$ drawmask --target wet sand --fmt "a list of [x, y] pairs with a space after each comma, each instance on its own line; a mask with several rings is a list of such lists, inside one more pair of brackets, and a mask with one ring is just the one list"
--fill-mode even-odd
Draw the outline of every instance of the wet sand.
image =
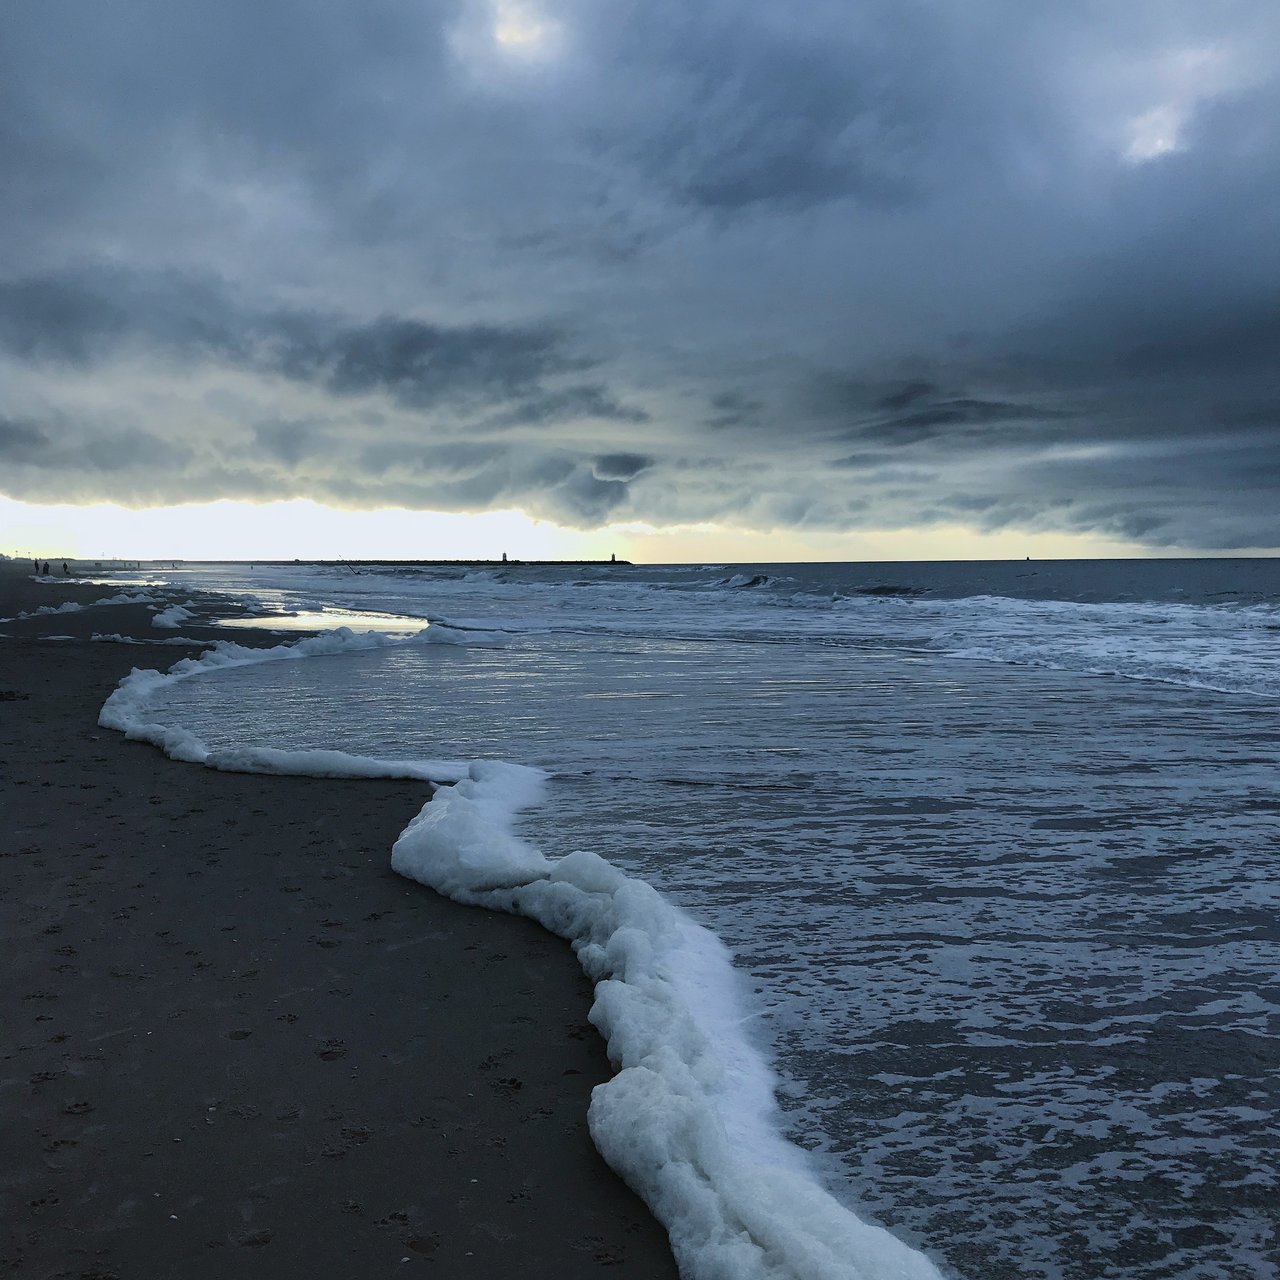
[[[591, 1088], [610, 1075], [602, 1044], [586, 1019], [592, 993], [567, 946], [527, 920], [463, 908], [393, 874], [387, 865], [390, 845], [427, 796], [417, 784], [230, 775], [174, 762], [95, 723], [109, 689], [134, 666], [166, 666], [196, 649], [91, 643], [90, 634], [210, 638], [216, 629], [185, 622], [177, 633], [153, 628], [145, 606], [121, 605], [0, 623], [0, 949], [6, 978], [0, 996], [1, 1271], [6, 1275], [90, 1280], [176, 1277], [525, 1276], [675, 1277], [666, 1235], [591, 1146], [584, 1121]], [[0, 618], [42, 605], [99, 599], [115, 589], [31, 581], [29, 564], [0, 563]], [[266, 633], [236, 632], [238, 643], [275, 643]]]

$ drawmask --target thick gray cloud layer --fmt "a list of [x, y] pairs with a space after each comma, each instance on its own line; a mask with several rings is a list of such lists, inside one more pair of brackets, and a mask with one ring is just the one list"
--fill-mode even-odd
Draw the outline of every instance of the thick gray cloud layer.
[[140, 0], [126, 7], [23, 0], [8, 14], [0, 58], [0, 492], [35, 500], [311, 497], [350, 504], [469, 510], [513, 506], [582, 526], [623, 518], [848, 529], [958, 522], [984, 529], [1078, 531], [1202, 549], [1280, 544], [1280, 9], [1265, 0], [1039, 4], [816, 1], [797, 10], [748, 0], [561, 0], [179, 2]]

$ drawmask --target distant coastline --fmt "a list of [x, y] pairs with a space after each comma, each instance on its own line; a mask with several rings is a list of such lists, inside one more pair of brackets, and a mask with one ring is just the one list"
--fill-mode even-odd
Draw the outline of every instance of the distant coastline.
[[541, 567], [586, 566], [630, 566], [632, 562], [622, 559], [567, 559], [529, 560], [517, 558], [497, 559], [371, 559], [263, 562], [277, 564], [302, 563], [339, 566], [348, 565], [357, 567], [372, 566], [420, 566], [425, 567], [446, 566], [499, 567], [515, 565]]
[[166, 560], [162, 558], [154, 563], [194, 564], [207, 563], [232, 564], [246, 564], [279, 567], [298, 565], [336, 567], [505, 567], [517, 566], [530, 567], [575, 567], [588, 566], [601, 567], [630, 566], [633, 562], [622, 559], [583, 559], [533, 560], [516, 558], [502, 559], [433, 559], [418, 558], [398, 559], [283, 559], [199, 561], [195, 560]]
[[[77, 573], [91, 569], [101, 570], [126, 568], [141, 569], [145, 566], [170, 566], [218, 564], [272, 567], [311, 566], [360, 568], [369, 567], [539, 567], [605, 567], [632, 566], [633, 562], [623, 559], [560, 559], [554, 560], [509, 558], [503, 559], [229, 559], [210, 560], [174, 557], [128, 558], [89, 558], [67, 557], [67, 561], [76, 568]], [[59, 567], [64, 561], [60, 556], [57, 560]]]

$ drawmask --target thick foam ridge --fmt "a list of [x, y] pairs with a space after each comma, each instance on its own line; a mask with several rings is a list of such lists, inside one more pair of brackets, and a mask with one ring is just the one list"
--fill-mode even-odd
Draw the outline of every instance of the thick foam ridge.
[[594, 1090], [588, 1118], [593, 1139], [606, 1159], [644, 1199], [668, 1231], [681, 1273], [690, 1280], [941, 1280], [933, 1263], [893, 1235], [858, 1218], [817, 1183], [803, 1153], [780, 1135], [772, 1072], [742, 1030], [747, 1009], [729, 953], [719, 940], [647, 883], [624, 873], [592, 852], [578, 851], [553, 861], [516, 833], [518, 816], [543, 798], [545, 774], [509, 763], [383, 760], [324, 750], [288, 751], [249, 746], [214, 752], [186, 729], [160, 724], [149, 705], [168, 684], [229, 667], [412, 643], [492, 643], [496, 637], [434, 627], [411, 639], [340, 630], [265, 650], [224, 643], [165, 672], [135, 669], [107, 699], [99, 723], [158, 746], [173, 758], [229, 770], [323, 776], [418, 778], [443, 784], [401, 835], [392, 852], [393, 869], [456, 900], [529, 916], [570, 942], [596, 989], [590, 1017], [603, 1036], [618, 1074]]
[[939, 1274], [929, 1261], [886, 1231], [859, 1220], [812, 1180], [800, 1152], [780, 1136], [775, 1120], [772, 1073], [743, 1037], [738, 977], [721, 942], [649, 886], [588, 851], [551, 861], [513, 833], [515, 815], [538, 800], [542, 775], [520, 766], [482, 761], [456, 786], [440, 790], [399, 838], [392, 855], [392, 868], [457, 900], [529, 916], [570, 942], [597, 990], [590, 1017], [605, 1039], [618, 1075], [594, 1089], [588, 1118], [593, 1139], [605, 1158], [645, 1200], [667, 1229], [683, 1275], [701, 1280], [936, 1280]]

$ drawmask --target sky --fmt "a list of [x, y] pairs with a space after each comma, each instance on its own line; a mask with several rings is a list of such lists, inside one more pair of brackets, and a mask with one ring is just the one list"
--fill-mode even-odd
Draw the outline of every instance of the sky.
[[1271, 0], [812, 0], [798, 7], [757, 0], [366, 0], [358, 5], [320, 0], [14, 0], [0, 53], [0, 550], [53, 555], [320, 556], [620, 555], [649, 560], [1227, 553], [1280, 549], [1280, 7]]

